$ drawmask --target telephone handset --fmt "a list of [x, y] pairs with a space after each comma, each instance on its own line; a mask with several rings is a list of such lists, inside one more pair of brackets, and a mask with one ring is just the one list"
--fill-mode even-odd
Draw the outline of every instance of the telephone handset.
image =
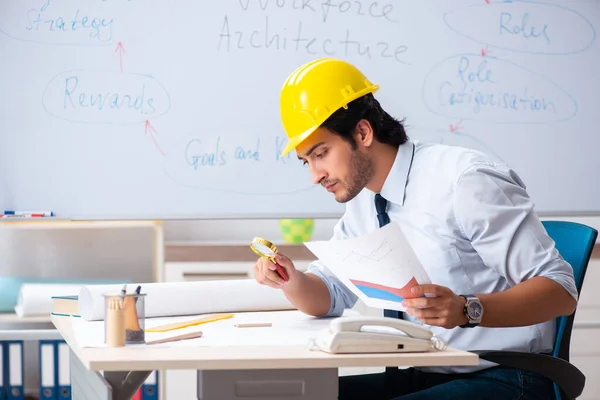
[[[311, 347], [330, 353], [390, 353], [413, 352], [425, 352], [434, 349], [440, 350], [446, 347], [444, 342], [434, 336], [432, 331], [425, 327], [409, 321], [386, 317], [371, 317], [359, 316], [357, 317], [342, 317], [332, 320], [328, 329], [320, 333], [314, 340]], [[371, 330], [362, 330], [366, 327], [371, 327]]]

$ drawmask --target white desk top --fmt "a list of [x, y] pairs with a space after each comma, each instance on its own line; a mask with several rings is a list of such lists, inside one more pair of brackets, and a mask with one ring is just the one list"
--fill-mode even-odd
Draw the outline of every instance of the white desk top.
[[61, 316], [51, 316], [52, 322], [85, 367], [94, 371], [115, 371], [181, 369], [214, 370], [249, 369], [266, 369], [283, 368], [287, 369], [310, 368], [409, 366], [476, 365], [479, 360], [477, 354], [450, 349], [441, 352], [433, 351], [428, 353], [376, 354], [352, 354], [334, 355], [319, 351], [310, 350], [307, 346], [244, 346], [222, 347], [154, 347], [86, 348], [79, 347], [75, 339], [70, 318]]
[[0, 341], [15, 340], [58, 340], [62, 338], [51, 323], [50, 315], [19, 318], [15, 313], [0, 313]]
[[46, 330], [54, 328], [49, 315], [40, 316], [20, 317], [13, 313], [0, 313], [0, 330], [22, 331], [31, 330]]
[[50, 324], [51, 320], [50, 319], [50, 315], [40, 315], [23, 317], [19, 317], [14, 313], [0, 313], [0, 324], [34, 324], [45, 323]]

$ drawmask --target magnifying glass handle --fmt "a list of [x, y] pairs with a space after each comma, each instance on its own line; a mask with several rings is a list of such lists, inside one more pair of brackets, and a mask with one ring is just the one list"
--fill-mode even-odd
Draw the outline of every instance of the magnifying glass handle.
[[278, 274], [283, 280], [287, 282], [289, 279], [289, 278], [284, 268], [280, 265], [274, 260], [272, 260], [272, 261], [276, 267], [276, 270]]

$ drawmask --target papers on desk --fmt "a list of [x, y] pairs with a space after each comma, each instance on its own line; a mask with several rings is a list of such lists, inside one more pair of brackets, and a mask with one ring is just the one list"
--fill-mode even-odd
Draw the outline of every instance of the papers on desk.
[[[146, 332], [146, 342], [202, 330], [203, 334], [201, 338], [151, 345], [142, 344], [128, 345], [126, 347], [173, 347], [188, 346], [197, 347], [201, 346], [212, 347], [225, 346], [229, 347], [234, 346], [308, 345], [312, 339], [321, 331], [328, 328], [331, 318], [315, 318], [296, 310], [290, 311], [252, 312], [237, 313], [231, 318], [167, 332]], [[75, 338], [80, 347], [106, 347], [104, 343], [104, 321], [87, 321], [81, 318], [71, 318]], [[184, 317], [154, 318], [146, 320], [146, 328], [198, 318], [201, 315]], [[236, 324], [271, 322], [271, 327], [261, 327], [237, 328]], [[349, 310], [345, 315], [357, 315], [355, 311]]]
[[52, 311], [53, 296], [64, 296], [77, 295], [84, 285], [82, 284], [50, 284], [40, 283], [38, 284], [23, 284], [19, 290], [17, 303], [15, 307], [15, 313], [20, 317], [36, 315], [42, 315], [49, 316]]
[[379, 308], [406, 311], [400, 302], [405, 298], [416, 297], [410, 291], [412, 287], [418, 284], [427, 284], [432, 282], [398, 224], [393, 222], [367, 235], [343, 240], [305, 242], [306, 246], [329, 270], [368, 306]]

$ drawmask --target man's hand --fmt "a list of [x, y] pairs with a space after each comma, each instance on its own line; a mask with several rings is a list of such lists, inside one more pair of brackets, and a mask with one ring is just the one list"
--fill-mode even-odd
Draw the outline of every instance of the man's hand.
[[282, 288], [284, 284], [288, 283], [293, 280], [297, 272], [292, 261], [281, 253], [277, 253], [275, 260], [286, 272], [289, 278], [288, 282], [285, 282], [277, 273], [275, 264], [269, 260], [262, 257], [259, 258], [253, 268], [256, 281], [261, 284], [275, 288]]
[[401, 304], [406, 308], [409, 315], [417, 317], [422, 323], [430, 325], [439, 326], [450, 329], [468, 322], [467, 318], [464, 314], [463, 310], [465, 302], [464, 298], [455, 294], [453, 291], [446, 287], [432, 284], [425, 284], [416, 286], [412, 288], [412, 293], [417, 296], [426, 295], [432, 295], [436, 297], [421, 297], [409, 299], [405, 299]]

